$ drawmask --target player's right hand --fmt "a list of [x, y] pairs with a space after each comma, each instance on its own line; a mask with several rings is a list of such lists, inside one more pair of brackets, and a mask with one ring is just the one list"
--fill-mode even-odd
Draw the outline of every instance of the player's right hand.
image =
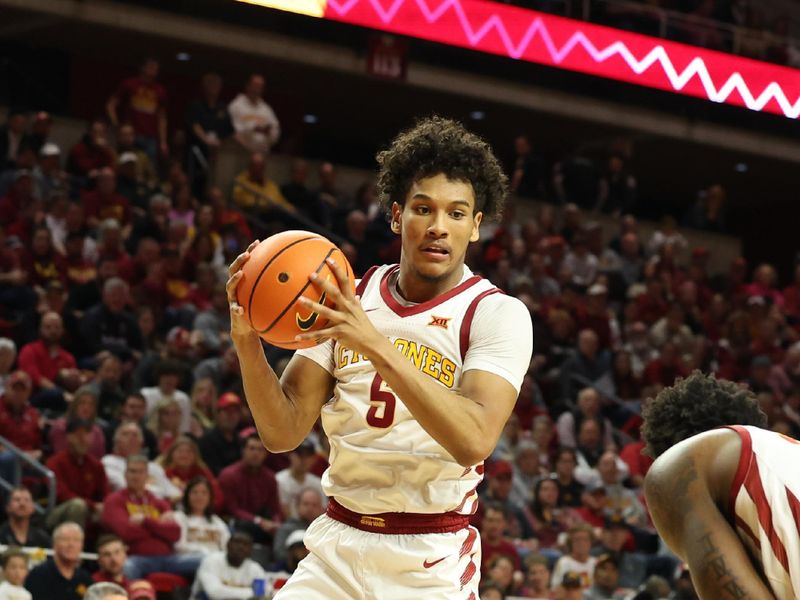
[[237, 295], [237, 289], [243, 275], [242, 269], [244, 265], [250, 257], [250, 253], [261, 241], [256, 239], [250, 246], [233, 261], [229, 267], [229, 278], [226, 284], [226, 290], [230, 308], [231, 322], [231, 337], [256, 335], [244, 313], [244, 309], [238, 304]]

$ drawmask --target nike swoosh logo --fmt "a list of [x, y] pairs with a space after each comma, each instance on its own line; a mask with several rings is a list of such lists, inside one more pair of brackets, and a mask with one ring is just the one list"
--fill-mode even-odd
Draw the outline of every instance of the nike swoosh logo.
[[[317, 320], [319, 316], [317, 312], [313, 312], [305, 319], [301, 318], [299, 312], [296, 315], [296, 323], [298, 327], [301, 331], [306, 331], [313, 327]], [[324, 304], [326, 299], [326, 292], [323, 292], [318, 302], [320, 304]]]
[[446, 556], [434, 561], [430, 561], [426, 560], [424, 561], [423, 566], [424, 568], [428, 569], [439, 563], [447, 558], [447, 556]]

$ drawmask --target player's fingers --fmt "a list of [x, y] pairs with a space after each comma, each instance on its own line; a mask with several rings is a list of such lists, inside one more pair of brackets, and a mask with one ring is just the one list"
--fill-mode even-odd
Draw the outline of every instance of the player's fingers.
[[329, 339], [329, 338], [336, 339], [336, 327], [330, 327], [328, 328], [319, 330], [302, 334], [298, 334], [295, 338], [296, 341], [315, 340], [322, 339], [323, 341]]
[[338, 304], [342, 299], [340, 288], [327, 278], [324, 279], [316, 273], [312, 273], [309, 277], [310, 281], [323, 292], [326, 293], [329, 299]]
[[339, 320], [339, 313], [336, 311], [324, 305], [304, 297], [301, 297], [298, 301], [302, 306], [312, 311], [317, 313], [322, 317], [332, 320]]
[[256, 240], [250, 244], [250, 245], [243, 253], [239, 254], [229, 267], [229, 274], [232, 275], [240, 270], [249, 258], [250, 256], [250, 252], [261, 242], [258, 240]]
[[236, 293], [238, 284], [241, 279], [243, 275], [243, 271], [237, 271], [231, 275], [226, 284], [226, 291], [229, 303], [235, 303], [237, 300], [237, 295]]
[[249, 245], [246, 251], [248, 253], [252, 252], [258, 245], [260, 243], [260, 239], [256, 239]]
[[326, 261], [332, 271], [337, 279], [338, 285], [343, 297], [350, 299], [352, 295], [347, 273], [333, 258], [327, 258]]

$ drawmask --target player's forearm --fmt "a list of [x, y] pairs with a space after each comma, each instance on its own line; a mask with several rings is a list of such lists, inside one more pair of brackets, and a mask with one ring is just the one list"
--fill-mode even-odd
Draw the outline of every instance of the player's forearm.
[[238, 353], [245, 396], [253, 416], [259, 434], [267, 449], [273, 452], [281, 452], [295, 447], [302, 439], [302, 435], [297, 439], [298, 410], [284, 392], [277, 377], [267, 361], [259, 338], [255, 335], [231, 337]]
[[382, 379], [403, 402], [425, 431], [449, 452], [462, 466], [472, 466], [481, 462], [491, 451], [493, 446], [488, 443], [491, 436], [485, 431], [481, 405], [462, 395], [450, 391], [416, 369], [412, 363], [401, 356], [388, 340], [383, 339], [370, 354], [370, 359]]

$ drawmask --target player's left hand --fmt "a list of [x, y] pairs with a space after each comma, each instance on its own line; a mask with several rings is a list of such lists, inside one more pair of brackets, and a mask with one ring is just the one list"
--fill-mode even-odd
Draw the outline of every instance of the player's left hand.
[[326, 318], [328, 322], [325, 328], [298, 335], [295, 340], [333, 339], [355, 352], [367, 355], [376, 342], [383, 339], [369, 319], [361, 306], [359, 297], [354, 294], [346, 272], [333, 259], [327, 259], [327, 263], [337, 280], [338, 286], [313, 274], [308, 279], [335, 304], [331, 308], [303, 297], [298, 301], [306, 308], [318, 313], [320, 318]]

